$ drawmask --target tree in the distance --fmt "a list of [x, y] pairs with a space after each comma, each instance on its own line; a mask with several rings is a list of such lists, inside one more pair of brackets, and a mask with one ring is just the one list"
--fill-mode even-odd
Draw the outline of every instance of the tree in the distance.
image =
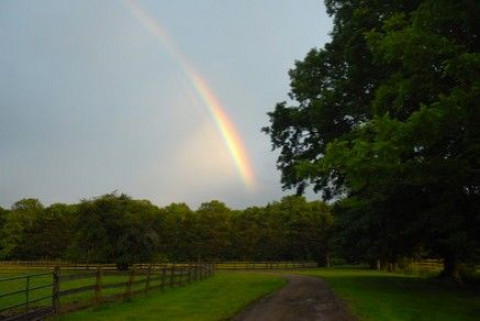
[[38, 224], [38, 220], [42, 217], [44, 211], [44, 207], [38, 199], [30, 198], [19, 200], [13, 204], [10, 211], [5, 216], [5, 220], [2, 231], [2, 237], [0, 240], [0, 247], [2, 251], [1, 256], [6, 259], [25, 259], [27, 260], [40, 258], [39, 253], [38, 235], [40, 234], [42, 227]]
[[127, 195], [106, 194], [102, 196], [88, 200], [84, 200], [78, 205], [76, 233], [69, 250], [70, 258], [77, 261], [92, 263], [108, 263], [115, 262], [120, 269], [124, 269], [134, 263], [151, 261], [157, 248], [158, 237], [152, 225], [157, 208], [147, 201], [133, 200]]

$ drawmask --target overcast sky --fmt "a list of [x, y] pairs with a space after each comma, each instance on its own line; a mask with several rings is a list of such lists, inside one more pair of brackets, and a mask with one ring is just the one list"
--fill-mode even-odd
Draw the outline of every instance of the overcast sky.
[[[269, 138], [259, 130], [268, 124], [267, 112], [272, 110], [277, 102], [286, 100], [289, 87], [288, 70], [313, 47], [322, 47], [332, 26], [322, 0], [138, 0], [128, 2], [124, 0], [0, 0], [0, 206], [7, 208], [22, 198], [36, 197], [46, 205], [56, 202], [73, 203], [117, 190], [135, 198], [148, 199], [162, 207], [174, 202], [185, 202], [194, 209], [203, 201], [220, 200], [233, 209], [257, 205], [262, 206], [289, 193], [281, 190], [280, 175], [275, 166], [277, 153], [271, 151]], [[185, 63], [205, 81], [238, 133], [253, 173], [251, 185], [245, 183], [212, 113], [189, 77]], [[155, 27], [166, 34], [169, 42], [155, 34]]]

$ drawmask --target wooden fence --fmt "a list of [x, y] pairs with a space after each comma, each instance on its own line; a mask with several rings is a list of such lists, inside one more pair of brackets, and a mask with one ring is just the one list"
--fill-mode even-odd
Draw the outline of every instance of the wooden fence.
[[73, 269], [58, 266], [54, 268], [53, 272], [0, 279], [0, 320], [4, 321], [23, 320], [53, 313], [59, 313], [121, 299], [129, 300], [132, 296], [142, 293], [146, 293], [154, 289], [164, 289], [187, 284], [214, 275], [215, 269], [213, 264], [192, 264], [172, 265], [151, 265], [137, 266], [129, 271], [121, 272], [107, 266], [100, 266], [94, 269], [86, 269], [80, 270], [78, 266]]
[[216, 269], [223, 270], [259, 270], [282, 269], [292, 269], [313, 268], [318, 267], [317, 263], [313, 262], [306, 262], [284, 261], [280, 262], [280, 261], [251, 262], [242, 261], [234, 261], [230, 262], [224, 262], [215, 264]]

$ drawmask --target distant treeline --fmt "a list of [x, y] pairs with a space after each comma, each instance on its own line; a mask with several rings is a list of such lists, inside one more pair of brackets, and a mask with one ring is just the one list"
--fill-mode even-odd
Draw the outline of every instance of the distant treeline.
[[311, 260], [321, 263], [325, 263], [329, 250], [328, 241], [333, 223], [331, 209], [326, 203], [319, 201], [308, 202], [304, 197], [289, 196], [263, 207], [251, 207], [244, 210], [232, 210], [223, 203], [216, 200], [204, 203], [195, 211], [183, 203], [174, 203], [161, 209], [147, 200], [136, 200], [126, 195], [108, 194], [73, 204], [55, 203], [45, 208], [38, 199], [23, 199], [15, 203], [10, 210], [0, 209], [0, 260], [16, 260], [59, 259], [77, 262], [130, 264], [138, 262], [217, 260]]

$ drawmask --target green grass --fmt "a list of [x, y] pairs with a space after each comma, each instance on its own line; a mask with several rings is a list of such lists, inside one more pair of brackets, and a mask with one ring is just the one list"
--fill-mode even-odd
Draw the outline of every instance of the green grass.
[[[19, 268], [2, 268], [0, 271], [0, 278], [10, 278], [20, 276], [33, 275], [30, 279], [30, 288], [46, 285], [51, 285], [44, 288], [29, 291], [29, 300], [46, 298], [46, 299], [32, 303], [31, 307], [51, 306], [52, 298], [47, 298], [52, 295], [52, 286], [53, 278], [51, 274], [53, 270], [30, 269], [21, 267]], [[67, 290], [95, 284], [95, 280], [94, 271], [88, 271], [62, 270], [61, 275], [78, 274], [91, 274], [91, 277], [75, 280], [65, 280], [60, 283], [60, 290]], [[72, 304], [88, 304], [93, 298], [94, 294], [93, 290], [64, 296], [60, 300], [61, 305], [65, 306]], [[26, 289], [26, 278], [17, 278], [0, 282], [0, 294], [10, 293]], [[26, 301], [26, 294], [23, 292], [21, 293], [0, 297], [0, 309], [23, 303]], [[101, 283], [106, 284], [124, 282], [128, 280], [128, 274], [124, 273], [121, 275], [104, 275]], [[105, 298], [111, 295], [120, 295], [124, 293], [125, 287], [116, 288], [104, 289], [102, 294]], [[132, 287], [132, 291], [144, 289], [145, 284], [137, 284]], [[15, 310], [19, 312], [24, 311], [24, 307], [20, 307]], [[145, 278], [145, 276], [138, 275], [135, 279]], [[152, 282], [150, 286], [155, 286], [159, 281]], [[10, 313], [7, 310], [4, 314]]]
[[[467, 286], [457, 286], [421, 276], [390, 273], [352, 268], [332, 268], [328, 269], [299, 270], [284, 272], [291, 274], [305, 274], [320, 277], [326, 280], [335, 292], [347, 302], [353, 312], [363, 321], [475, 321], [480, 320], [480, 289]], [[278, 276], [262, 274], [262, 272], [219, 272], [215, 276], [186, 286], [165, 290], [167, 291], [155, 290], [146, 295], [140, 295], [127, 302], [119, 302], [76, 312], [55, 318], [54, 321], [97, 320], [173, 320], [178, 321], [187, 320], [228, 320], [255, 299], [283, 285], [285, 281]], [[2, 273], [9, 276], [17, 273]]]
[[[30, 278], [28, 287], [33, 288], [46, 285], [51, 284], [52, 280], [52, 274], [43, 275], [50, 271], [35, 269], [37, 270], [17, 269], [2, 269], [0, 272], [0, 278], [10, 278], [23, 275], [37, 275]], [[24, 290], [26, 286], [26, 281], [25, 277], [20, 279], [16, 279], [0, 282], [0, 295], [13, 292], [15, 291]], [[17, 294], [1, 297], [0, 298], [0, 309], [19, 304], [24, 303], [26, 299], [25, 293], [19, 293]], [[30, 291], [29, 296], [29, 300], [41, 299], [51, 295], [52, 291], [52, 286], [44, 288]], [[35, 302], [31, 305], [40, 306], [48, 305], [51, 299], [46, 299], [44, 300]], [[17, 308], [20, 310], [24, 308]], [[2, 313], [9, 313], [7, 311]]]
[[80, 311], [55, 318], [56, 321], [94, 320], [113, 320], [117, 321], [138, 320], [154, 320], [158, 321], [165, 320], [187, 321], [191, 320], [200, 321], [227, 320], [238, 313], [250, 303], [285, 284], [285, 280], [278, 276], [266, 275], [258, 273], [236, 272], [218, 272], [215, 276], [186, 286], [169, 289], [163, 292], [161, 290], [153, 291], [146, 296], [142, 295], [135, 297], [130, 302], [120, 302]]
[[358, 269], [317, 269], [306, 271], [299, 271], [298, 273], [318, 276], [324, 279], [338, 295], [347, 301], [351, 309], [361, 320], [370, 321], [434, 321], [480, 321], [480, 290], [469, 287], [463, 287], [445, 283], [424, 277]]

